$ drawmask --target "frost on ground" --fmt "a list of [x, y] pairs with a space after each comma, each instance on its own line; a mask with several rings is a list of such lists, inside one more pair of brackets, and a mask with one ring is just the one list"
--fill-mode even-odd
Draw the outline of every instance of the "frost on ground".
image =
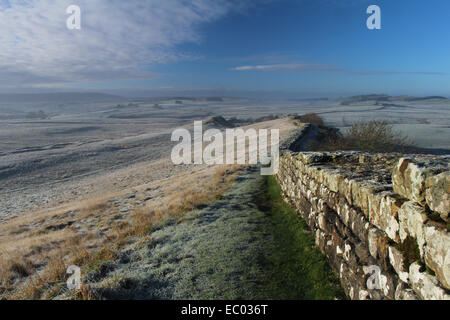
[[253, 195], [262, 179], [257, 170], [254, 170], [238, 178], [234, 188], [219, 200], [202, 209], [193, 211], [178, 218], [170, 219], [149, 235], [151, 239], [144, 245], [136, 243], [124, 249], [121, 254], [121, 262], [108, 264], [108, 270], [102, 274], [89, 274], [92, 280], [98, 278], [98, 282], [92, 285], [103, 298], [150, 299], [246, 299], [255, 298], [256, 289], [260, 271], [258, 261], [264, 253], [265, 247], [270, 240], [270, 235], [261, 232], [261, 225], [268, 223], [268, 218], [260, 211], [252, 200]]
[[[107, 262], [94, 273], [88, 275], [91, 291], [95, 292], [96, 298], [117, 299], [298, 299], [311, 298], [332, 299], [339, 295], [339, 287], [326, 263], [313, 248], [315, 243], [300, 227], [301, 237], [295, 232], [287, 238], [277, 233], [282, 232], [290, 234], [288, 230], [280, 229], [279, 217], [274, 219], [273, 214], [263, 209], [260, 196], [261, 190], [265, 188], [265, 178], [259, 175], [259, 168], [254, 168], [237, 178], [230, 191], [224, 194], [222, 198], [199, 209], [167, 221], [151, 232], [144, 243], [140, 241], [121, 250], [119, 262]], [[279, 238], [292, 242], [301, 241], [293, 246], [288, 245]], [[296, 221], [297, 217], [291, 217], [289, 221]], [[311, 269], [315, 275], [310, 274]], [[310, 279], [297, 279], [299, 277]]]
[[[109, 261], [117, 261], [115, 253], [120, 253], [121, 264], [135, 259], [122, 248], [136, 242], [134, 250], [144, 256], [142, 249], [154, 245], [147, 240], [157, 235], [149, 235], [146, 226], [155, 224], [175, 216], [184, 220], [184, 214], [191, 215], [190, 210], [223, 194], [234, 177], [236, 168], [203, 165], [195, 166], [174, 166], [166, 156], [161, 159], [145, 162], [83, 178], [79, 181], [66, 181], [64, 187], [60, 183], [53, 194], [60, 197], [56, 204], [37, 202], [43, 205], [36, 211], [31, 210], [26, 213], [14, 212], [15, 217], [10, 217], [0, 223], [0, 296], [7, 298], [50, 299], [62, 296], [65, 292], [66, 270], [68, 266], [74, 264], [80, 266], [83, 274], [94, 274], [94, 279], [88, 278], [86, 284], [99, 282], [110, 270]], [[299, 129], [288, 118], [255, 124], [256, 128], [280, 128], [281, 138]], [[116, 275], [115, 280], [121, 280]]]

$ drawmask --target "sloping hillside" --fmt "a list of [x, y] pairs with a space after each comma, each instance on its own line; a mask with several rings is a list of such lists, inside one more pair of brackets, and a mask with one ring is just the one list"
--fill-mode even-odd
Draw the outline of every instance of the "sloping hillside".
[[88, 272], [83, 295], [74, 298], [115, 299], [332, 299], [342, 296], [337, 277], [331, 270], [326, 261], [314, 245], [314, 236], [304, 231], [305, 224], [281, 198], [275, 180], [261, 177], [256, 166], [237, 177], [230, 190], [218, 200], [207, 203], [190, 212], [169, 219], [157, 225], [142, 239], [136, 239], [116, 252], [115, 258], [107, 259]]
[[[53, 190], [48, 190], [42, 194], [33, 194], [33, 201], [41, 206], [41, 210], [31, 210], [24, 213], [16, 212], [15, 216], [3, 221], [0, 227], [0, 294], [7, 298], [52, 298], [64, 292], [67, 266], [74, 264], [80, 266], [84, 275], [101, 266], [103, 262], [115, 259], [122, 248], [131, 243], [147, 240], [150, 232], [155, 224], [188, 212], [200, 205], [216, 199], [229, 189], [234, 178], [245, 167], [233, 166], [220, 166], [194, 165], [174, 166], [167, 157], [158, 160], [146, 161], [128, 167], [100, 172], [76, 182], [66, 181]], [[282, 139], [299, 129], [287, 118], [252, 125], [255, 129], [269, 128], [279, 128]], [[55, 201], [49, 201], [49, 197], [54, 197]], [[166, 154], [170, 155], [170, 145]]]

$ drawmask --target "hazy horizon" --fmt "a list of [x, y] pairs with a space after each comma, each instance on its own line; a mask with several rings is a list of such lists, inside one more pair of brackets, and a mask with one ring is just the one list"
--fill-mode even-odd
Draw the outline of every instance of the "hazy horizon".
[[392, 97], [415, 97], [419, 98], [440, 97], [450, 99], [450, 95], [422, 95], [406, 94], [402, 93], [398, 94], [386, 94], [382, 92], [373, 92], [338, 94], [305, 94], [294, 92], [277, 92], [241, 91], [224, 92], [206, 91], [167, 91], [163, 92], [159, 91], [155, 92], [150, 91], [134, 92], [129, 92], [102, 90], [89, 90], [84, 91], [52, 91], [18, 92], [6, 93], [0, 92], [0, 97], [7, 97], [20, 99], [20, 97], [32, 96], [61, 95], [93, 95], [108, 96], [125, 99], [164, 98], [195, 98], [199, 99], [212, 97], [250, 99], [255, 100], [259, 99], [280, 100], [308, 100], [323, 99], [338, 100], [357, 96], [380, 95], [384, 95]]

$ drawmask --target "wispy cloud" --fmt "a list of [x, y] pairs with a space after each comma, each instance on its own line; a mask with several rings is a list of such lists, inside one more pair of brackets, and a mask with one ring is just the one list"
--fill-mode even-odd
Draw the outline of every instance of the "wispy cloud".
[[440, 72], [408, 71], [376, 71], [378, 70], [370, 71], [356, 71], [348, 70], [344, 68], [340, 67], [316, 64], [288, 63], [290, 64], [276, 64], [254, 65], [247, 65], [235, 67], [229, 70], [236, 71], [296, 71], [300, 72], [309, 71], [329, 71], [343, 74], [354, 75], [443, 75], [445, 74]]
[[279, 71], [283, 70], [288, 71], [326, 71], [330, 70], [335, 71], [342, 70], [339, 68], [330, 66], [313, 64], [300, 64], [297, 63], [293, 64], [279, 64], [257, 65], [248, 65], [235, 67], [230, 70], [237, 71]]
[[[134, 1], [112, 0], [57, 0], [11, 0], [7, 1], [1, 0], [0, 5], [0, 87], [40, 87], [48, 85], [88, 81], [136, 79], [148, 79], [154, 76], [147, 67], [152, 64], [195, 58], [192, 54], [179, 52], [174, 48], [181, 43], [197, 43], [202, 40], [198, 30], [199, 25], [217, 20], [234, 11], [242, 12], [254, 5], [267, 0], [240, 1], [236, 0], [144, 0]], [[82, 29], [78, 31], [66, 29], [67, 7], [74, 3], [81, 7]]]

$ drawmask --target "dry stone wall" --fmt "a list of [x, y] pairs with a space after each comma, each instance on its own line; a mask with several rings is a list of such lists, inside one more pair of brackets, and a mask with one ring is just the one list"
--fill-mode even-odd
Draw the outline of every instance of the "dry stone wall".
[[316, 236], [316, 243], [322, 252], [328, 257], [330, 264], [339, 275], [343, 287], [348, 297], [354, 299], [450, 299], [450, 238], [448, 214], [450, 210], [450, 180], [449, 157], [416, 156], [407, 158], [397, 154], [380, 154], [374, 155], [355, 152], [316, 153], [310, 152], [298, 153], [286, 152], [280, 157], [280, 168], [276, 177], [282, 189], [284, 198], [300, 213]]

